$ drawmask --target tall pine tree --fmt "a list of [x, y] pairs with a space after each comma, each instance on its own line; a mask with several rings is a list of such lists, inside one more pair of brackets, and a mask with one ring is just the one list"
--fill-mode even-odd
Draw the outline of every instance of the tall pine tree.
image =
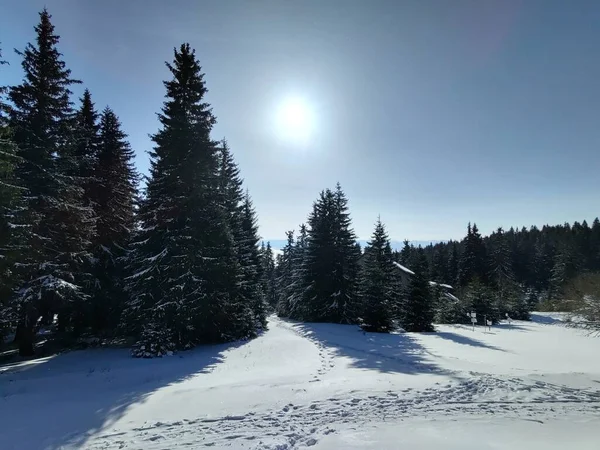
[[74, 158], [75, 126], [69, 87], [76, 82], [62, 60], [57, 47], [60, 38], [54, 32], [50, 14], [44, 9], [40, 14], [40, 22], [35, 28], [37, 36], [36, 44], [28, 44], [24, 51], [20, 52], [25, 78], [21, 84], [10, 89], [9, 97], [13, 104], [9, 120], [19, 152], [20, 160], [15, 173], [27, 191], [25, 210], [18, 220], [28, 231], [24, 241], [29, 249], [20, 256], [21, 282], [18, 292], [11, 305], [19, 320], [17, 335], [21, 355], [32, 355], [35, 327], [40, 316], [49, 320], [54, 313], [59, 313], [59, 326], [62, 331], [75, 328], [80, 321], [74, 316], [88, 296], [82, 287], [91, 274], [84, 272], [90, 257], [88, 251], [93, 231], [93, 213], [84, 204], [82, 190], [71, 173], [78, 161]]
[[263, 288], [265, 295], [266, 301], [271, 310], [275, 309], [277, 304], [277, 292], [276, 271], [274, 254], [270, 242], [267, 243], [262, 254]]
[[290, 317], [299, 318], [300, 315], [297, 309], [298, 303], [296, 288], [294, 285], [295, 278], [296, 249], [294, 235], [294, 230], [286, 231], [287, 242], [278, 258], [278, 262], [276, 267], [278, 291], [277, 292], [277, 312], [280, 317]]
[[368, 250], [365, 254], [360, 279], [360, 290], [359, 290], [361, 326], [365, 331], [388, 332], [393, 328], [394, 315], [400, 295], [394, 269], [390, 241], [384, 226], [378, 218], [373, 235], [368, 244]]
[[463, 251], [459, 262], [458, 273], [458, 281], [460, 286], [466, 286], [476, 278], [486, 283], [488, 277], [487, 258], [485, 245], [476, 224], [470, 225], [469, 223], [466, 237], [463, 242]]
[[510, 251], [508, 242], [504, 230], [500, 227], [489, 237], [489, 254], [490, 280], [495, 292], [496, 302], [501, 316], [507, 313], [514, 319], [526, 319], [529, 317], [527, 312], [528, 306], [526, 299], [525, 294], [515, 280], [511, 264]]
[[265, 329], [267, 324], [266, 317], [266, 303], [264, 290], [262, 289], [263, 269], [258, 243], [260, 239], [256, 215], [252, 202], [248, 193], [246, 193], [242, 206], [241, 217], [241, 224], [242, 238], [237, 244], [242, 279], [241, 294], [243, 298], [251, 307], [254, 318], [256, 329]]
[[75, 147], [73, 154], [77, 169], [74, 175], [79, 178], [79, 182], [84, 190], [84, 196], [85, 202], [93, 207], [98, 193], [95, 177], [98, 163], [99, 141], [99, 132], [100, 128], [98, 115], [89, 90], [86, 88], [80, 100], [81, 104], [76, 114]]
[[309, 217], [308, 241], [304, 269], [304, 285], [303, 306], [306, 320], [337, 323], [354, 323], [357, 318], [356, 290], [357, 292], [356, 278], [358, 271], [358, 254], [354, 232], [351, 227], [346, 198], [338, 184], [335, 193], [329, 189], [322, 192], [313, 206], [313, 211]]
[[434, 313], [433, 302], [432, 302], [429, 283], [427, 278], [428, 274], [426, 257], [422, 248], [414, 250], [412, 269], [414, 273], [411, 277], [405, 293], [404, 307], [400, 319], [404, 330], [410, 332], [421, 332], [434, 331], [433, 325]]
[[218, 169], [218, 143], [211, 139], [210, 132], [216, 120], [204, 98], [207, 91], [199, 63], [188, 43], [174, 51], [174, 62], [166, 65], [173, 77], [164, 83], [167, 91], [166, 100], [160, 115], [161, 129], [152, 138], [155, 143], [151, 156], [151, 168], [145, 197], [140, 207], [141, 229], [133, 254], [130, 292], [131, 298], [123, 316], [125, 326], [128, 331], [141, 335], [134, 351], [135, 356], [151, 356], [164, 353], [175, 348], [188, 348], [199, 343], [226, 341], [255, 335], [255, 320], [250, 307], [240, 294], [240, 269], [229, 218], [223, 206]]
[[[119, 322], [120, 315], [126, 300], [125, 288], [122, 277], [135, 225], [134, 210], [136, 199], [138, 176], [133, 164], [134, 154], [127, 140], [127, 135], [123, 132], [119, 119], [110, 108], [106, 107], [101, 115], [99, 136], [97, 140], [98, 151], [95, 159], [95, 169], [90, 169], [94, 174], [94, 206], [97, 217], [97, 233], [94, 240], [95, 270], [96, 281], [93, 299], [89, 312], [92, 329], [96, 332], [114, 330]], [[93, 120], [89, 120], [89, 128], [92, 129]]]

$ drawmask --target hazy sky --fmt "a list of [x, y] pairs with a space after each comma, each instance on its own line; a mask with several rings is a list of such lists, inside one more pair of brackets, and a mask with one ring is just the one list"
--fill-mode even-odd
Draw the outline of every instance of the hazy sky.
[[[162, 82], [168, 75], [163, 61], [172, 59], [172, 48], [187, 40], [195, 48], [207, 77], [208, 99], [218, 120], [213, 137], [227, 137], [258, 210], [262, 237], [275, 240], [304, 221], [319, 191], [340, 182], [348, 195], [356, 232], [362, 238], [368, 238], [379, 213], [393, 239], [419, 240], [461, 238], [469, 221], [475, 221], [485, 234], [498, 226], [556, 223], [594, 218], [600, 211], [600, 2], [594, 0], [350, 1], [249, 1], [0, 0], [0, 43], [11, 66], [0, 71], [0, 84], [17, 83], [22, 76], [19, 59], [11, 50], [33, 40], [38, 11], [46, 4], [61, 38], [60, 48], [74, 76], [90, 89], [99, 110], [108, 103], [120, 117], [137, 155], [137, 166], [144, 172], [148, 166], [149, 133], [154, 133], [164, 93]], [[290, 97], [302, 98], [312, 111], [314, 126], [306, 143], [284, 137], [275, 125], [280, 104]]]

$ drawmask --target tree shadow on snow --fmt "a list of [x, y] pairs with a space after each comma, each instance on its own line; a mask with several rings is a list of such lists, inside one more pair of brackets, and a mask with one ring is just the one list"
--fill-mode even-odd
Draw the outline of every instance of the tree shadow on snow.
[[450, 375], [450, 373], [427, 358], [428, 352], [418, 341], [413, 334], [406, 333], [398, 334], [372, 333], [362, 331], [357, 326], [320, 323], [301, 323], [291, 322], [292, 326], [300, 333], [331, 351], [337, 356], [350, 358], [352, 367], [386, 373], [423, 374], [441, 374]]
[[564, 320], [559, 319], [551, 317], [547, 315], [538, 313], [530, 313], [530, 317], [532, 322], [536, 323], [545, 324], [564, 324]]
[[483, 348], [497, 351], [506, 352], [504, 349], [491, 345], [485, 343], [479, 340], [462, 335], [451, 332], [437, 332], [435, 333], [428, 333], [428, 334], [463, 345]]
[[3, 413], [0, 439], [2, 449], [56, 449], [65, 447], [84, 447], [87, 438], [100, 430], [108, 427], [124, 415], [129, 407], [146, 401], [150, 395], [161, 388], [181, 382], [196, 375], [209, 372], [224, 359], [228, 350], [241, 346], [245, 341], [219, 345], [204, 346], [169, 357], [153, 359], [136, 359], [129, 357], [129, 350], [115, 349], [102, 349], [70, 352], [41, 360], [7, 366], [0, 366], [0, 402]]
[[503, 322], [499, 324], [492, 327], [492, 330], [498, 329], [499, 330], [508, 330], [522, 332], [527, 332], [531, 331], [531, 325], [528, 324], [530, 323], [525, 323], [521, 322], [521, 324]]

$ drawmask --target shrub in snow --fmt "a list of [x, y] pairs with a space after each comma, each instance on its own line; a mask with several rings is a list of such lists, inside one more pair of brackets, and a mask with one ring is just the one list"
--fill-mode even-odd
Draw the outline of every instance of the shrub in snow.
[[170, 330], [157, 329], [152, 326], [148, 326], [143, 330], [140, 338], [133, 347], [131, 352], [133, 357], [153, 358], [154, 357], [171, 356], [175, 349], [175, 345], [170, 338], [171, 334]]
[[587, 320], [591, 322], [600, 323], [600, 273], [586, 273], [578, 276], [571, 282], [565, 290], [565, 298], [563, 301], [564, 304], [569, 303], [572, 305], [571, 309], [579, 313]]

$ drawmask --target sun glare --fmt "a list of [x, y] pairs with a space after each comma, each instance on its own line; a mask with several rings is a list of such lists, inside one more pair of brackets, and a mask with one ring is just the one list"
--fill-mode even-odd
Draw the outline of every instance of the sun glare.
[[299, 143], [305, 142], [311, 136], [313, 125], [312, 111], [306, 102], [300, 98], [287, 98], [280, 106], [277, 112], [276, 121], [278, 134], [287, 140]]

